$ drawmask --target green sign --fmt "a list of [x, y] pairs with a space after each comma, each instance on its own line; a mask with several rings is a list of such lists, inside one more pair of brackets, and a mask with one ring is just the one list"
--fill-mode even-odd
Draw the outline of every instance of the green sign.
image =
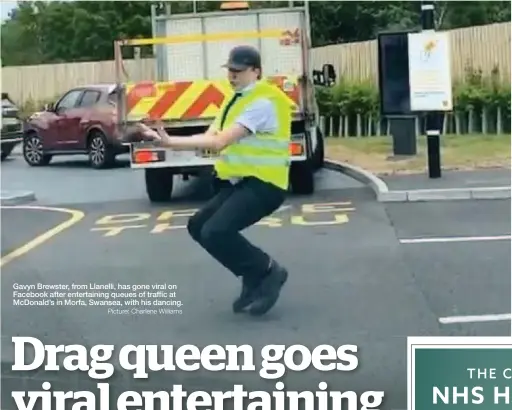
[[[457, 338], [447, 344], [443, 342], [448, 338], [439, 338], [443, 343], [436, 342], [434, 338], [429, 338], [427, 343], [425, 338], [410, 338], [409, 345], [409, 410], [442, 410], [446, 409], [455, 410], [499, 410], [512, 409], [512, 339], [508, 338], [505, 343], [483, 344], [478, 344], [478, 338], [465, 338], [463, 345], [453, 343]], [[491, 338], [498, 342], [502, 338]]]

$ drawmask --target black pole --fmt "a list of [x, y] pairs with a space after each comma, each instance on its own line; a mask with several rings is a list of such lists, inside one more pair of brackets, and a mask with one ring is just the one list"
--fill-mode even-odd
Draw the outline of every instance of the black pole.
[[[440, 178], [441, 176], [440, 133], [441, 135], [442, 119], [442, 115], [437, 112], [427, 112], [425, 116], [426, 120], [427, 145], [428, 161], [428, 170], [430, 178]], [[434, 1], [422, 1], [421, 6], [421, 14], [422, 30], [435, 30], [434, 7]]]

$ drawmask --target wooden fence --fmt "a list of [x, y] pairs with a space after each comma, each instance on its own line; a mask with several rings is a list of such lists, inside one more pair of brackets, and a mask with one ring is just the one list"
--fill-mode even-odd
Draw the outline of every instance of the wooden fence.
[[[457, 29], [449, 31], [450, 39], [452, 78], [463, 80], [465, 69], [468, 65], [475, 69], [481, 69], [484, 74], [490, 74], [496, 67], [502, 81], [510, 81], [511, 71], [511, 22]], [[324, 62], [332, 64], [338, 73], [351, 80], [361, 80], [368, 79], [377, 80], [377, 41], [370, 41], [320, 47], [313, 50], [313, 63], [318, 64]]]
[[[2, 92], [8, 92], [12, 99], [20, 105], [29, 101], [41, 101], [51, 99], [70, 88], [86, 84], [114, 82], [115, 74], [113, 61], [11, 67], [2, 67]], [[450, 31], [453, 79], [462, 79], [465, 66], [469, 63], [474, 69], [480, 69], [487, 74], [497, 67], [503, 80], [510, 81], [511, 39], [511, 23], [502, 23], [454, 30]], [[377, 75], [377, 49], [375, 41], [340, 44], [311, 49], [312, 66], [319, 69], [324, 62], [333, 64], [339, 76], [353, 80], [370, 78], [375, 80]], [[136, 78], [153, 79], [155, 74], [155, 64], [153, 59], [125, 61], [127, 71]]]

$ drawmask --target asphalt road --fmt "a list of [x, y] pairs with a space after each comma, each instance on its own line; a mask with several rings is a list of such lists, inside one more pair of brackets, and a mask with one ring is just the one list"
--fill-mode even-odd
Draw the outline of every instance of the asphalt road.
[[[2, 190], [23, 191], [29, 190], [34, 192], [39, 204], [57, 204], [106, 203], [131, 200], [146, 203], [146, 196], [143, 171], [135, 171], [129, 168], [129, 162], [127, 156], [120, 156], [115, 167], [107, 171], [90, 169], [86, 157], [77, 156], [54, 158], [48, 167], [30, 168], [20, 155], [15, 155], [2, 162], [1, 182]], [[173, 193], [174, 201], [188, 203], [196, 201], [202, 202], [206, 199], [204, 187], [208, 181], [201, 179], [192, 179], [186, 182], [177, 179]], [[339, 175], [330, 171], [323, 171], [317, 178], [317, 189], [322, 190], [361, 188], [361, 184], [353, 179]]]
[[[355, 372], [289, 372], [283, 380], [288, 389], [312, 390], [323, 380], [334, 390], [384, 390], [387, 396], [382, 409], [406, 409], [406, 336], [469, 335], [490, 336], [511, 335], [510, 322], [492, 315], [483, 322], [467, 321], [469, 316], [510, 314], [510, 239], [500, 237], [510, 234], [510, 200], [385, 205], [375, 202], [371, 193], [354, 181], [325, 171], [318, 174], [319, 189], [313, 197], [291, 197], [283, 208], [261, 224], [246, 231], [248, 237], [265, 248], [290, 269], [290, 278], [277, 305], [264, 319], [232, 314], [230, 304], [239, 291], [239, 283], [191, 240], [184, 229], [188, 217], [202, 202], [193, 195], [202, 184], [198, 181], [182, 185], [178, 202], [158, 207], [147, 204], [139, 176], [124, 167], [110, 172], [93, 171], [84, 167], [56, 166], [34, 170], [17, 159], [2, 165], [2, 178], [14, 178], [9, 182], [23, 184], [16, 189], [29, 189], [27, 181], [33, 181], [42, 205], [72, 209], [79, 222], [31, 249], [30, 245], [20, 254], [2, 267], [2, 350], [3, 392], [22, 389], [39, 389], [48, 376], [39, 372], [21, 380], [8, 369], [14, 355], [9, 338], [14, 335], [29, 335], [49, 344], [136, 344], [252, 345], [258, 366], [260, 349], [267, 344], [304, 345], [312, 349], [319, 344], [358, 345], [359, 367]], [[136, 300], [173, 300], [170, 314], [111, 314], [106, 306], [64, 306], [28, 307], [12, 305], [14, 284], [78, 285], [103, 284], [123, 285], [166, 284], [168, 295], [137, 296]], [[240, 382], [249, 390], [274, 390], [275, 381], [260, 379], [257, 373], [156, 372], [147, 382], [135, 381], [119, 370], [113, 382], [111, 396], [130, 389], [170, 389], [172, 384], [181, 383], [187, 389], [228, 389]], [[22, 243], [69, 218], [73, 214], [37, 210], [2, 209], [2, 257]], [[95, 384], [86, 380], [86, 375], [59, 373], [52, 382], [53, 389], [93, 389]], [[2, 392], [2, 410], [13, 408]], [[137, 309], [161, 309], [139, 305]]]

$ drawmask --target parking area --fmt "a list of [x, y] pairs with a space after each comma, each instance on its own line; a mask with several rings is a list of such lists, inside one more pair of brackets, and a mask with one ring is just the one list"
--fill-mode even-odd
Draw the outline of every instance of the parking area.
[[[310, 347], [325, 343], [334, 345], [357, 344], [360, 350], [360, 368], [355, 374], [302, 372], [289, 374], [286, 387], [307, 390], [322, 380], [346, 390], [385, 390], [388, 396], [385, 409], [405, 408], [406, 390], [406, 337], [414, 335], [510, 335], [510, 200], [473, 202], [383, 205], [375, 202], [367, 189], [342, 189], [323, 190], [311, 198], [292, 198], [272, 216], [246, 231], [247, 237], [265, 248], [290, 269], [290, 279], [277, 306], [265, 318], [256, 319], [231, 313], [231, 303], [239, 290], [239, 283], [190, 239], [185, 228], [187, 219], [201, 203], [183, 201], [167, 206], [152, 206], [141, 200], [76, 204], [68, 210], [2, 209], [3, 233], [3, 258], [23, 242], [75, 216], [76, 221], [36, 242], [29, 250], [5, 263], [2, 272], [2, 316], [4, 336], [29, 334], [46, 342], [95, 344], [100, 343], [126, 344], [250, 344], [256, 350], [267, 344], [301, 344]], [[253, 374], [195, 375], [158, 373], [151, 377], [152, 388], [180, 382], [193, 388], [222, 388], [240, 382], [252, 389], [274, 387]], [[55, 305], [27, 306], [13, 304], [14, 292], [42, 292], [21, 287], [37, 283], [45, 285], [68, 285], [64, 290], [49, 289], [39, 300], [52, 300]], [[117, 294], [106, 304], [105, 294]], [[12, 352], [4, 351], [2, 356], [8, 358]]]
[[438, 203], [396, 204], [387, 206], [388, 215], [396, 231], [397, 239], [402, 246], [405, 260], [414, 279], [419, 287], [424, 290], [428, 304], [438, 317], [443, 334], [448, 335], [476, 335], [483, 336], [510, 335], [511, 289], [510, 200], [493, 200]]
[[[36, 238], [53, 231], [70, 219], [71, 214], [64, 212], [58, 212], [51, 210], [18, 207], [10, 208], [2, 208], [2, 227], [1, 250], [2, 257], [16, 252], [16, 254], [20, 253], [19, 249], [26, 249], [28, 243], [30, 243]], [[4, 263], [4, 259], [2, 259], [2, 266]]]

